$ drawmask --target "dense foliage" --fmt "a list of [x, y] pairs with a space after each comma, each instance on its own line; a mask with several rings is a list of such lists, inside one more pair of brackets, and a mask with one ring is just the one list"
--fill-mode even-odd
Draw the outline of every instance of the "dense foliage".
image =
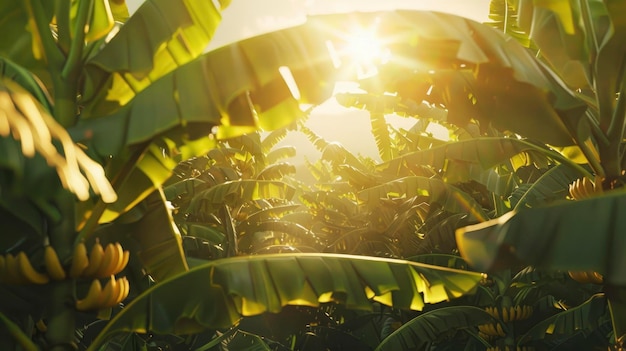
[[[0, 26], [7, 35], [0, 39], [0, 212], [5, 228], [0, 238], [0, 343], [1, 349], [100, 350], [229, 350], [509, 350], [622, 349], [626, 332], [624, 233], [620, 211], [623, 200], [624, 154], [626, 22], [620, 16], [626, 9], [624, 0], [585, 1], [492, 0], [491, 23], [483, 24], [452, 15], [423, 11], [399, 11], [312, 16], [302, 25], [258, 36], [204, 54], [228, 1], [148, 0], [130, 17], [123, 0], [11, 0], [0, 6]], [[367, 110], [380, 160], [362, 156], [308, 128], [309, 112], [331, 97], [334, 84], [341, 80], [358, 81], [361, 91], [332, 96], [345, 107]], [[288, 133], [302, 133], [322, 155], [306, 162], [315, 183], [306, 183], [293, 163], [296, 148], [278, 145]], [[381, 47], [355, 54], [349, 41], [355, 28], [375, 32]], [[398, 128], [386, 120], [389, 113], [415, 121], [410, 129]], [[434, 124], [448, 133], [444, 137], [430, 133]]]

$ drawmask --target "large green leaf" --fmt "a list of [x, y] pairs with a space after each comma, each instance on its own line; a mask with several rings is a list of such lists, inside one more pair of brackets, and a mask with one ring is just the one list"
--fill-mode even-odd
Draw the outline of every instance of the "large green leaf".
[[471, 197], [461, 190], [438, 179], [414, 176], [402, 178], [360, 191], [357, 195], [360, 202], [371, 208], [378, 206], [380, 199], [411, 197], [418, 195], [429, 196], [431, 201], [442, 206], [448, 211], [455, 213], [463, 212], [468, 213], [474, 218], [485, 221], [488, 217], [484, 212], [480, 205]]
[[554, 315], [536, 324], [518, 340], [522, 344], [535, 340], [554, 338], [572, 337], [578, 333], [582, 333], [588, 335], [605, 323], [610, 323], [610, 317], [606, 297], [602, 294], [596, 294], [584, 303], [580, 305]]
[[482, 309], [477, 307], [465, 306], [453, 306], [439, 308], [421, 315], [409, 321], [391, 334], [381, 342], [375, 350], [377, 351], [382, 350], [418, 350], [425, 349], [429, 343], [437, 340], [442, 334], [453, 331], [472, 328], [482, 324], [493, 323], [497, 323], [496, 319]]
[[530, 184], [525, 184], [521, 186], [514, 192], [510, 195], [511, 208], [517, 209], [521, 209], [525, 207], [534, 207], [557, 200], [563, 200], [568, 193], [568, 186], [575, 180], [580, 178], [581, 174], [575, 171], [571, 168], [564, 165], [556, 165], [545, 172], [535, 181]]
[[479, 281], [483, 278], [482, 274], [426, 265], [407, 261], [357, 256], [324, 254], [280, 254], [230, 258], [213, 261], [156, 285], [135, 299], [113, 318], [92, 344], [89, 350], [95, 350], [113, 333], [123, 331], [166, 333], [195, 333], [207, 328], [226, 328], [234, 324], [243, 316], [252, 316], [267, 312], [278, 312], [286, 305], [318, 306], [322, 303], [334, 301], [342, 303], [351, 309], [372, 310], [372, 300], [401, 309], [421, 310], [425, 303], [435, 303], [452, 299], [474, 291]]
[[[581, 6], [582, 2], [572, 1], [562, 1], [558, 2], [544, 1], [533, 1], [521, 0], [520, 7], [524, 9], [520, 14], [518, 22], [540, 50], [541, 58], [547, 62], [552, 70], [572, 89], [580, 89], [592, 87], [592, 58], [597, 49], [589, 37], [593, 35], [594, 27], [600, 26], [598, 10], [599, 1], [589, 1]], [[585, 6], [596, 10], [591, 16], [596, 18], [590, 18], [592, 22], [587, 22], [583, 18]]]
[[[107, 44], [87, 61], [87, 79], [83, 99], [84, 111], [82, 116], [94, 115], [102, 115], [104, 111], [109, 111], [127, 103], [139, 92], [164, 75], [182, 65], [196, 58], [205, 50], [221, 20], [220, 9], [216, 8], [213, 1], [195, 0], [174, 1], [162, 0], [150, 0], [144, 2]], [[162, 25], [155, 26], [154, 22]]]
[[[103, 158], [118, 154], [123, 147], [148, 141], [155, 136], [167, 133], [167, 137], [179, 139], [183, 137], [194, 139], [210, 133], [212, 127], [221, 125], [218, 134], [219, 138], [239, 135], [257, 128], [269, 130], [284, 126], [303, 114], [298, 103], [319, 104], [328, 98], [332, 90], [331, 75], [334, 71], [331, 59], [323, 42], [319, 40], [313, 26], [301, 26], [252, 38], [212, 51], [169, 72], [137, 94], [131, 101], [111, 114], [101, 114], [81, 121], [73, 130], [74, 137], [88, 145]], [[288, 67], [299, 91], [298, 100], [294, 97], [280, 71], [279, 67]], [[113, 133], [124, 129], [127, 133]]]
[[459, 229], [456, 234], [459, 251], [472, 267], [480, 271], [486, 271], [518, 261], [537, 266], [565, 270], [593, 270], [604, 275], [605, 282], [621, 286], [626, 285], [626, 262], [623, 253], [626, 248], [626, 223], [619, 214], [626, 204], [626, 197], [620, 191], [602, 196], [585, 200], [560, 203], [549, 206], [513, 211], [497, 219]]

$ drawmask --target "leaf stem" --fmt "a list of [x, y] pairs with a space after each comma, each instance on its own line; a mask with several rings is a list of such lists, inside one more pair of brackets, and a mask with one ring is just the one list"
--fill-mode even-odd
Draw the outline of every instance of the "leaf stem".
[[71, 45], [70, 20], [70, 6], [71, 2], [67, 0], [55, 0], [55, 13], [57, 26], [58, 40], [58, 45], [65, 54], [67, 54]]
[[56, 69], [63, 61], [63, 57], [57, 47], [44, 12], [41, 4], [39, 1], [25, 0], [24, 4], [32, 20], [34, 21], [36, 29], [36, 33], [33, 33], [33, 40], [39, 39], [43, 48], [43, 52], [42, 53], [44, 61], [48, 63], [48, 67], [50, 67], [50, 73], [54, 75]]
[[35, 343], [23, 332], [19, 326], [14, 323], [7, 317], [0, 311], [0, 322], [2, 322], [10, 333], [25, 351], [38, 351], [39, 349]]
[[85, 27], [88, 21], [89, 15], [93, 8], [94, 0], [83, 0], [79, 2], [76, 20], [76, 26], [74, 29], [74, 35], [71, 39], [68, 57], [62, 70], [61, 75], [62, 78], [67, 78], [77, 71], [78, 65], [81, 58], [84, 46], [85, 32]]

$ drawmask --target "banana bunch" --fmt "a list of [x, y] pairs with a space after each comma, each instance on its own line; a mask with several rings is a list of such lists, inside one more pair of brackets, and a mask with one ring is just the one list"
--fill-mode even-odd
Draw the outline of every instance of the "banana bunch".
[[128, 296], [130, 289], [129, 283], [126, 277], [116, 279], [114, 275], [111, 275], [103, 288], [100, 280], [96, 279], [93, 280], [85, 297], [76, 301], [76, 309], [80, 311], [88, 311], [101, 309], [115, 306], [123, 301]]
[[604, 281], [603, 277], [600, 273], [593, 271], [568, 271], [568, 275], [574, 280], [580, 283], [586, 284], [589, 283], [601, 285]]
[[536, 349], [533, 347], [525, 346], [519, 347], [521, 346], [513, 347], [505, 346], [504, 348], [497, 346], [495, 347], [491, 347], [486, 349], [486, 351], [533, 351]]
[[498, 336], [502, 337], [506, 335], [506, 334], [503, 329], [501, 323], [490, 323], [486, 324], [478, 325], [479, 333], [484, 334], [490, 336]]
[[81, 242], [75, 248], [72, 259], [72, 263], [69, 272], [70, 277], [75, 278], [79, 277], [92, 278], [105, 278], [117, 274], [123, 270], [129, 261], [129, 251], [123, 250], [121, 246], [118, 242], [114, 243], [110, 243], [103, 247], [97, 238], [88, 255], [85, 244]]
[[506, 307], [502, 306], [501, 308], [497, 307], [486, 307], [485, 311], [495, 318], [500, 320], [504, 322], [510, 322], [519, 320], [523, 320], [529, 318], [533, 313], [533, 307], [526, 305], [522, 306], [518, 305]]
[[35, 284], [45, 284], [50, 281], [50, 277], [45, 273], [40, 272], [35, 269], [26, 254], [23, 251], [14, 256], [8, 252], [6, 255], [0, 255], [0, 282], [14, 285]]
[[569, 193], [571, 197], [575, 200], [581, 200], [593, 197], [597, 195], [602, 193], [602, 187], [595, 185], [588, 177], [584, 177], [581, 179], [577, 179], [569, 185]]
[[15, 256], [9, 253], [5, 255], [0, 255], [0, 282], [16, 285], [33, 284], [45, 284], [51, 280], [63, 280], [68, 277], [75, 278], [104, 278], [117, 274], [123, 270], [129, 261], [129, 251], [123, 249], [119, 243], [110, 243], [103, 247], [97, 239], [89, 254], [84, 243], [80, 243], [75, 247], [72, 258], [72, 262], [69, 271], [65, 270], [53, 246], [45, 246], [44, 253], [45, 272], [40, 272], [34, 268], [29, 258], [24, 252], [20, 252]]

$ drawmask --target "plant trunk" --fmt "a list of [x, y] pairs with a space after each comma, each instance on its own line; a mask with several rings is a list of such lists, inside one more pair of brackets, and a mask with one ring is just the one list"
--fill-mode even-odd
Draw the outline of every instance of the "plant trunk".
[[[50, 350], [57, 351], [76, 350], [77, 347], [74, 341], [75, 323], [75, 280], [71, 278], [59, 281], [52, 281], [51, 293], [50, 293], [47, 313], [48, 319], [48, 327], [46, 333], [46, 338]], [[61, 262], [69, 262], [73, 250], [76, 233], [74, 228], [75, 224], [74, 213], [74, 196], [70, 193], [65, 191], [57, 197], [57, 206], [62, 218], [60, 222], [52, 224], [49, 234], [50, 243], [56, 250]]]

